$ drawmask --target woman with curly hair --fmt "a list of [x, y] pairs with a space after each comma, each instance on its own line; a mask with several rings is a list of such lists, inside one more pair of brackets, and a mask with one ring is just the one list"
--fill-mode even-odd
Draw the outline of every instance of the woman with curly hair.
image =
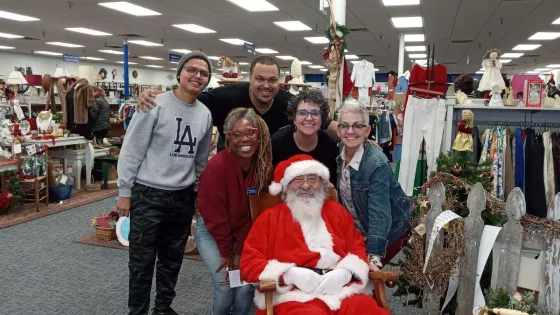
[[271, 142], [267, 124], [251, 108], [238, 108], [231, 111], [225, 120], [224, 129], [226, 148], [215, 155], [208, 163], [200, 178], [198, 188], [198, 209], [201, 216], [197, 222], [195, 237], [198, 250], [213, 280], [213, 296], [212, 309], [214, 315], [231, 314], [242, 315], [250, 313], [254, 292], [253, 286], [247, 285], [231, 289], [227, 277], [228, 271], [238, 269], [244, 242], [252, 225], [252, 221], [249, 204], [249, 195], [257, 193], [267, 187], [272, 175], [272, 163]]
[[292, 156], [298, 154], [306, 154], [311, 156], [316, 160], [328, 167], [330, 174], [330, 182], [335, 185], [337, 176], [336, 171], [337, 167], [336, 163], [336, 159], [338, 155], [337, 139], [329, 135], [326, 130], [326, 122], [328, 121], [329, 109], [328, 103], [320, 90], [316, 89], [308, 89], [301, 92], [292, 98], [288, 104], [287, 111], [287, 115], [292, 124], [282, 128], [272, 135], [272, 147], [273, 165], [275, 166], [280, 162], [288, 159]]

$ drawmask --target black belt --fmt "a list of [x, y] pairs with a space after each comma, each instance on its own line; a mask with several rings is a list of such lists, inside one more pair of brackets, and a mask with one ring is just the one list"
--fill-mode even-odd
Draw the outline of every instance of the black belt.
[[315, 268], [309, 267], [302, 267], [311, 270], [315, 272], [320, 275], [323, 275], [333, 270], [335, 270], [330, 268], [324, 269]]

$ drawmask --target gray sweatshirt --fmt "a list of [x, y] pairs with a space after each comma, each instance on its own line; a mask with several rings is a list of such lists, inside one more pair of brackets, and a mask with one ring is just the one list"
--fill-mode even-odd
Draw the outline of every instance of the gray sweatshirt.
[[158, 189], [167, 190], [181, 190], [193, 185], [196, 192], [199, 176], [207, 164], [212, 135], [212, 121], [211, 114], [207, 107], [198, 100], [193, 104], [188, 104], [180, 101], [172, 91], [156, 96], [157, 107], [145, 113], [141, 111], [135, 113], [128, 127], [119, 158], [118, 163], [118, 177], [119, 197], [130, 197], [132, 188], [137, 183]]

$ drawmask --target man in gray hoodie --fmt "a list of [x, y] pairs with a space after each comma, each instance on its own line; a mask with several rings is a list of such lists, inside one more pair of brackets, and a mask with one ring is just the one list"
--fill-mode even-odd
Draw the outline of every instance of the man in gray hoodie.
[[194, 212], [194, 205], [198, 178], [207, 163], [212, 134], [212, 121], [210, 110], [196, 98], [209, 84], [211, 72], [211, 65], [206, 55], [200, 52], [193, 52], [183, 56], [178, 65], [177, 71], [178, 89], [158, 95], [156, 99], [160, 106], [148, 112], [137, 112], [129, 125], [118, 162], [118, 174], [119, 198], [117, 208], [120, 215], [130, 215], [129, 256], [129, 297], [128, 304], [131, 315], [148, 314], [150, 303], [150, 294], [155, 262], [157, 255], [155, 307], [152, 314], [171, 315], [177, 313], [170, 308], [175, 295], [174, 290], [182, 263], [184, 251]]

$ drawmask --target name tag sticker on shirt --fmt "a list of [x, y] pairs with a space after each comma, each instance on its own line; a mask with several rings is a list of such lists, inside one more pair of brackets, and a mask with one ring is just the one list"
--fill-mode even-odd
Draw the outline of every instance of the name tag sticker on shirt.
[[249, 187], [247, 190], [247, 194], [250, 195], [256, 195], [257, 193], [257, 188], [255, 187]]

